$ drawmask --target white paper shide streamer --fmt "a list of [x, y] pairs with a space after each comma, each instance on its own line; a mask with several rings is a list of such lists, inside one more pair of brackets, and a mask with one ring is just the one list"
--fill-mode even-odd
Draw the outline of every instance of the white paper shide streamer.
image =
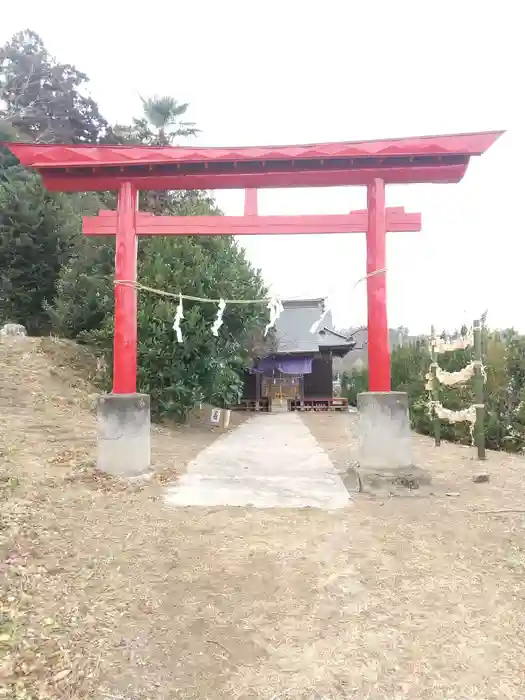
[[274, 327], [277, 320], [281, 314], [284, 308], [282, 303], [278, 298], [273, 298], [268, 301], [267, 308], [269, 309], [270, 315], [269, 323], [267, 325], [265, 329], [264, 336], [268, 336], [267, 335], [270, 329]]
[[179, 295], [179, 303], [176, 310], [176, 313], [173, 325], [173, 330], [175, 331], [178, 343], [182, 343], [183, 339], [181, 330], [180, 325], [181, 320], [184, 318], [183, 310], [183, 306], [182, 295]]
[[216, 337], [218, 336], [218, 332], [220, 328], [223, 324], [223, 316], [224, 310], [226, 306], [226, 301], [222, 298], [219, 300], [217, 314], [211, 330], [212, 334]]

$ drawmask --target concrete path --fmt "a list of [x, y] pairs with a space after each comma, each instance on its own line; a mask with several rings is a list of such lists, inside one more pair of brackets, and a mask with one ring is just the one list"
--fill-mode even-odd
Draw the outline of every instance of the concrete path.
[[332, 509], [346, 507], [350, 501], [349, 494], [329, 458], [296, 413], [275, 414], [257, 415], [243, 424], [232, 433], [221, 437], [204, 450], [188, 465], [188, 469], [178, 482], [168, 487], [165, 496], [167, 503], [179, 506], [252, 506], [259, 508], [286, 507], [292, 508], [305, 507]]

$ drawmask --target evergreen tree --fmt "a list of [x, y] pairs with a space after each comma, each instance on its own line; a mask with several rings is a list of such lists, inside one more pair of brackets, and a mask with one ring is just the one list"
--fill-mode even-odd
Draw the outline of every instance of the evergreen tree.
[[38, 177], [29, 173], [24, 177], [4, 178], [0, 183], [0, 322], [17, 322], [25, 325], [29, 333], [38, 334], [45, 332], [49, 326], [47, 315], [43, 310], [43, 305], [53, 299], [56, 291], [56, 281], [62, 264], [67, 260], [74, 237], [78, 231], [79, 219], [67, 198], [62, 195], [49, 193], [44, 190]]
[[45, 143], [95, 143], [105, 136], [108, 125], [101, 115], [95, 101], [84, 93], [88, 77], [71, 65], [59, 62], [49, 54], [41, 38], [34, 31], [26, 30], [18, 33], [0, 49], [0, 121], [9, 126], [23, 139]]
[[[45, 191], [37, 174], [25, 170], [6, 147], [0, 149], [0, 322], [15, 321], [24, 324], [30, 333], [43, 333], [49, 329], [50, 323], [46, 308], [56, 295], [56, 283], [61, 267], [68, 259], [75, 242], [80, 236], [80, 214], [95, 213], [101, 206], [100, 198], [94, 194], [67, 195]], [[101, 137], [106, 126], [94, 101], [80, 93], [88, 78], [69, 64], [59, 63], [50, 56], [39, 36], [30, 30], [18, 34], [0, 50], [0, 140], [7, 141], [19, 139], [49, 142], [95, 142]]]

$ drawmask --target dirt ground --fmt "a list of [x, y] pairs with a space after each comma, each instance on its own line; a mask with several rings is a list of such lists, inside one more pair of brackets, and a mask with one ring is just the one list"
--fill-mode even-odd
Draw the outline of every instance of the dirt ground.
[[[161, 500], [162, 481], [172, 478], [218, 434], [202, 425], [156, 428], [153, 436], [154, 458], [161, 477], [142, 485], [128, 486], [93, 473], [93, 389], [76, 364], [74, 346], [29, 340], [0, 348], [0, 539], [3, 585], [0, 616], [0, 697], [19, 699], [118, 700], [332, 698], [440, 700], [522, 699], [525, 691], [525, 550], [523, 513], [495, 512], [504, 509], [524, 510], [525, 458], [489, 453], [490, 484], [473, 484], [470, 477], [477, 468], [469, 449], [445, 444], [438, 451], [424, 438], [414, 438], [417, 463], [433, 471], [432, 493], [407, 492], [407, 496], [383, 499], [356, 494], [353, 505], [345, 511], [167, 508]], [[354, 457], [355, 431], [352, 415], [315, 413], [303, 415], [307, 425], [342, 473]]]

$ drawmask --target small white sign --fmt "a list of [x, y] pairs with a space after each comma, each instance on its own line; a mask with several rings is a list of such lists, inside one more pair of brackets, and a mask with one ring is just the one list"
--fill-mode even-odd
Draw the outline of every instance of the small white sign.
[[212, 409], [211, 414], [210, 420], [212, 424], [219, 424], [220, 422], [221, 414], [221, 410], [219, 409]]

